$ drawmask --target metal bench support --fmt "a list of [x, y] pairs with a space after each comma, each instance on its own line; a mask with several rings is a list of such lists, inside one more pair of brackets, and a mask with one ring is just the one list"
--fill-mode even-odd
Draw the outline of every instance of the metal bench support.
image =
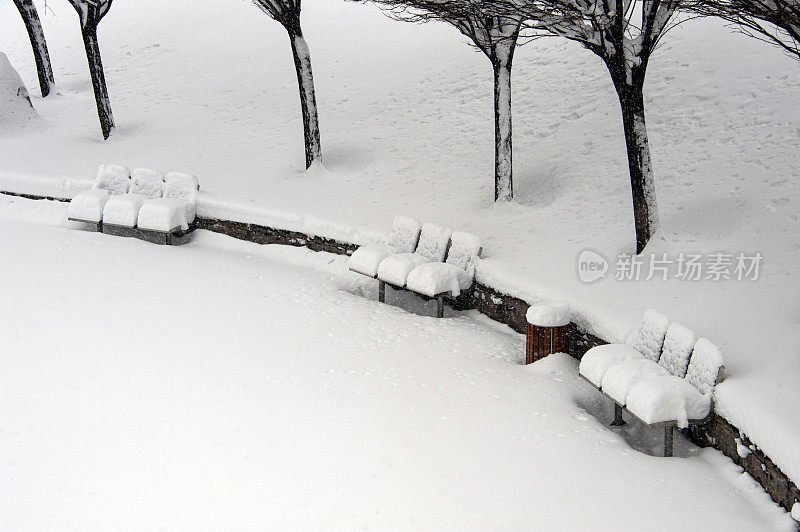
[[379, 280], [379, 292], [378, 296], [379, 302], [385, 302], [385, 297], [386, 283], [383, 281]]
[[665, 432], [664, 439], [664, 457], [673, 457], [673, 447], [674, 435], [673, 431], [674, 425], [669, 425], [664, 428]]
[[437, 318], [443, 318], [444, 314], [444, 306], [443, 295], [439, 295], [437, 298]]
[[622, 407], [616, 404], [614, 406], [614, 419], [611, 424], [611, 426], [622, 426], [626, 424], [622, 416]]

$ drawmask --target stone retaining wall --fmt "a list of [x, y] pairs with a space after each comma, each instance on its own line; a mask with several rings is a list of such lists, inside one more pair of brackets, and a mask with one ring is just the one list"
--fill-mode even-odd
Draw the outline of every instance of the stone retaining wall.
[[[716, 413], [709, 424], [683, 431], [693, 442], [702, 447], [710, 446], [720, 451], [741, 467], [760, 484], [776, 503], [789, 511], [796, 502], [800, 502], [800, 490], [780, 469], [737, 428]], [[259, 244], [278, 244], [303, 247], [316, 251], [322, 251], [349, 256], [359, 246], [322, 237], [248, 223], [204, 218], [196, 218], [195, 228], [204, 229]], [[477, 283], [468, 303], [468, 307], [474, 308], [496, 321], [506, 324], [519, 333], [524, 333], [526, 329], [526, 314], [529, 304], [523, 300]], [[607, 342], [580, 329], [575, 323], [570, 325], [569, 354], [579, 360], [588, 349]], [[5, 192], [0, 191], [3, 194], [31, 199], [44, 199], [58, 201], [69, 201], [64, 199]], [[743, 458], [738, 452], [745, 447], [749, 449]]]

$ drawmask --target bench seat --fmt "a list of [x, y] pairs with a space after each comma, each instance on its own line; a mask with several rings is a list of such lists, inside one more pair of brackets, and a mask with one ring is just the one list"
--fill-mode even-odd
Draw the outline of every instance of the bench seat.
[[409, 274], [416, 268], [430, 261], [430, 259], [418, 253], [402, 253], [389, 256], [380, 262], [377, 273], [378, 278], [382, 281], [399, 288], [405, 288]]
[[352, 255], [349, 260], [348, 266], [351, 271], [373, 278], [377, 277], [378, 268], [381, 262], [388, 257], [397, 254], [402, 253], [401, 249], [385, 244], [370, 244], [359, 247]]
[[579, 367], [579, 373], [596, 387], [601, 388], [603, 378], [608, 370], [615, 364], [631, 360], [644, 359], [643, 355], [638, 351], [629, 345], [625, 344], [606, 344], [592, 348], [582, 357]]
[[645, 358], [639, 358], [618, 362], [610, 367], [603, 376], [601, 389], [604, 393], [619, 404], [626, 405], [628, 395], [632, 388], [641, 380], [670, 375], [668, 371], [657, 363]]
[[696, 423], [709, 416], [711, 405], [711, 394], [704, 395], [685, 379], [672, 375], [667, 374], [647, 378], [635, 384], [627, 395], [625, 408], [645, 424], [652, 425], [665, 423], [674, 424], [681, 428], [689, 427], [690, 422]]
[[188, 230], [188, 223], [186, 217], [186, 208], [184, 203], [180, 200], [172, 198], [158, 198], [146, 201], [139, 210], [138, 219], [138, 228], [142, 230], [166, 233], [171, 233], [182, 230]]
[[104, 225], [111, 225], [132, 228], [136, 226], [140, 209], [147, 198], [142, 195], [134, 193], [112, 196], [108, 200], [103, 210], [103, 217]]
[[103, 219], [103, 212], [110, 195], [109, 191], [104, 189], [93, 189], [77, 194], [70, 202], [68, 208], [68, 220], [96, 224], [98, 229]]
[[459, 296], [461, 292], [470, 288], [475, 277], [462, 268], [448, 263], [437, 263], [423, 263], [410, 272], [407, 279], [407, 289], [432, 298], [445, 294], [455, 297]]

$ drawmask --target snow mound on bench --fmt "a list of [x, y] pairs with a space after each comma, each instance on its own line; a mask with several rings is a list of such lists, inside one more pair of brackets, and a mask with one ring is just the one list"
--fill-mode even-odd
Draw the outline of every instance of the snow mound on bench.
[[142, 195], [132, 193], [130, 194], [111, 196], [108, 200], [103, 210], [103, 223], [133, 228], [137, 225], [139, 211], [147, 197]]
[[629, 393], [634, 386], [639, 382], [648, 378], [669, 375], [668, 371], [657, 363], [645, 358], [622, 361], [611, 366], [602, 378], [602, 391], [621, 405], [625, 405]]
[[387, 240], [387, 245], [397, 250], [396, 253], [407, 253], [414, 252], [420, 236], [421, 225], [419, 221], [413, 218], [401, 215], [395, 217], [391, 231]]
[[689, 364], [686, 376], [686, 380], [699, 391], [704, 394], [710, 393], [713, 389], [717, 380], [722, 378], [721, 372], [724, 364], [724, 359], [721, 352], [718, 347], [709, 340], [705, 338], [700, 338], [695, 345]]
[[599, 388], [601, 386], [603, 377], [610, 367], [619, 362], [643, 358], [643, 355], [628, 344], [606, 344], [592, 348], [582, 357], [579, 367], [579, 373]]
[[99, 167], [94, 186], [95, 188], [108, 190], [111, 195], [127, 194], [130, 187], [130, 172], [128, 168], [122, 165], [108, 164], [104, 164]]
[[569, 324], [571, 317], [570, 306], [566, 303], [559, 303], [555, 304], [543, 304], [530, 306], [526, 314], [526, 319], [529, 324], [542, 327], [557, 327]]
[[398, 287], [405, 287], [409, 274], [418, 267], [431, 261], [420, 253], [404, 253], [402, 254], [392, 255], [383, 260], [379, 265], [377, 274], [379, 279]]
[[687, 327], [674, 321], [670, 325], [665, 336], [662, 353], [658, 363], [667, 370], [671, 374], [681, 378], [685, 376], [690, 357], [696, 340], [695, 333]]
[[[188, 223], [194, 221], [196, 214], [196, 199], [197, 191], [195, 187], [199, 185], [188, 183], [186, 179], [175, 179], [175, 173], [169, 173], [163, 189], [163, 198], [176, 200], [182, 203], [185, 217]], [[186, 174], [177, 174], [180, 176], [194, 177]]]
[[162, 197], [164, 185], [164, 174], [156, 170], [141, 168], [136, 168], [131, 173], [131, 179], [130, 192], [138, 194], [151, 199]]
[[196, 192], [200, 190], [199, 179], [195, 175], [179, 172], [168, 172], [165, 178], [165, 182], [173, 184]]
[[386, 244], [369, 244], [358, 248], [352, 255], [347, 263], [350, 270], [372, 277], [376, 276], [380, 263], [389, 256], [399, 253], [397, 249]]
[[188, 223], [186, 217], [186, 207], [185, 203], [179, 200], [170, 198], [158, 198], [146, 201], [139, 211], [138, 222], [138, 227], [142, 229], [161, 232], [168, 232], [175, 229], [188, 230]]
[[669, 319], [664, 315], [652, 309], [647, 309], [644, 314], [642, 321], [631, 344], [631, 346], [647, 358], [655, 362], [659, 360], [664, 340], [669, 324]]
[[426, 223], [422, 226], [422, 230], [416, 253], [423, 256], [427, 260], [424, 262], [442, 262], [444, 261], [451, 235], [451, 230], [432, 223]]
[[676, 421], [679, 428], [688, 428], [688, 420], [704, 419], [710, 411], [711, 399], [711, 394], [703, 395], [685, 379], [680, 378], [673, 375], [664, 375], [643, 380], [634, 385], [628, 394], [626, 408], [641, 420], [648, 424], [663, 422]]
[[459, 267], [446, 263], [433, 262], [419, 265], [408, 274], [407, 285], [409, 290], [431, 297], [448, 293], [456, 298], [462, 290], [467, 290], [472, 284], [474, 276]]
[[20, 76], [5, 54], [0, 52], [0, 128], [10, 128], [29, 121], [38, 117], [29, 97], [29, 93]]
[[68, 209], [68, 217], [72, 219], [81, 220], [89, 222], [100, 222], [103, 217], [104, 208], [109, 198], [109, 191], [102, 189], [92, 189], [76, 195], [70, 202]]
[[446, 263], [460, 268], [474, 275], [475, 262], [479, 255], [481, 250], [481, 243], [479, 238], [475, 235], [469, 233], [458, 231], [454, 231], [451, 236], [451, 245], [447, 255]]

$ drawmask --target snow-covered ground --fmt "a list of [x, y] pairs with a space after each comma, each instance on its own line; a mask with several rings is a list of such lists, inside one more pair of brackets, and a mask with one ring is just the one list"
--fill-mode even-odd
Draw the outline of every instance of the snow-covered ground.
[[[268, 221], [356, 242], [369, 240], [399, 212], [473, 232], [484, 238], [485, 259], [476, 272], [480, 281], [533, 302], [541, 298], [567, 298], [579, 314], [575, 318], [609, 340], [619, 339], [652, 306], [719, 343], [727, 359], [727, 379], [718, 389], [718, 409], [763, 449], [796, 483], [800, 478], [800, 386], [800, 306], [800, 196], [796, 175], [800, 160], [800, 67], [773, 48], [731, 32], [715, 21], [691, 21], [670, 33], [651, 61], [646, 89], [648, 122], [665, 237], [651, 247], [657, 253], [762, 253], [764, 260], [758, 281], [691, 282], [674, 280], [581, 284], [575, 272], [579, 252], [591, 247], [613, 262], [619, 252], [633, 250], [632, 214], [620, 114], [609, 77], [598, 59], [575, 44], [559, 40], [540, 40], [521, 48], [514, 58], [515, 204], [492, 206], [492, 132], [491, 71], [485, 58], [469, 49], [454, 30], [443, 25], [418, 26], [388, 20], [372, 6], [329, 0], [305, 0], [303, 19], [317, 82], [325, 169], [303, 174], [302, 134], [295, 74], [284, 30], [245, 1], [220, 5], [215, 2], [141, 0], [117, 3], [100, 26], [100, 43], [120, 135], [102, 143], [75, 15], [66, 2], [50, 3], [43, 17], [61, 95], [44, 101], [36, 97], [36, 76], [24, 29], [10, 0], [0, 0], [0, 44], [27, 84], [40, 117], [23, 130], [0, 123], [0, 186], [26, 192], [70, 193], [103, 162], [195, 172], [206, 194], [199, 213]], [[54, 178], [32, 183], [27, 176]]]
[[611, 406], [576, 375], [576, 361], [558, 354], [532, 366], [521, 366], [524, 338], [472, 311], [438, 320], [410, 299], [390, 298], [390, 305], [376, 302], [374, 282], [347, 271], [344, 257], [279, 246], [258, 246], [199, 231], [182, 247], [167, 247], [68, 228], [65, 205], [2, 197], [0, 203], [0, 450], [0, 525], [4, 529], [219, 529], [264, 527], [283, 529], [498, 529], [502, 528], [647, 529], [791, 530], [793, 521], [744, 473], [714, 449], [700, 450], [680, 439], [677, 458], [661, 458], [651, 436], [634, 427], [618, 434], [607, 428]]

